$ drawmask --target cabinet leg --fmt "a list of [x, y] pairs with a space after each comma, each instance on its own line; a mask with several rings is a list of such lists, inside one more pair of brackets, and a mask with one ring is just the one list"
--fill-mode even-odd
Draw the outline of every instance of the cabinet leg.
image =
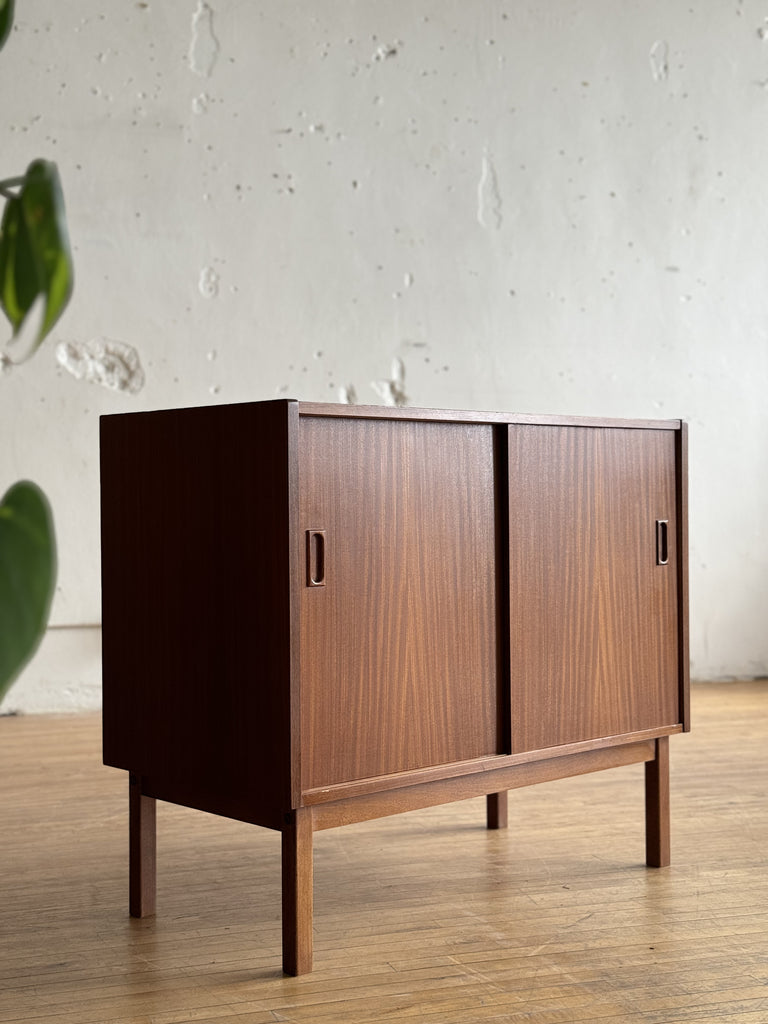
[[508, 821], [508, 793], [504, 791], [487, 795], [487, 829], [502, 829], [507, 827]]
[[130, 773], [129, 780], [129, 912], [132, 917], [144, 917], [154, 915], [156, 907], [156, 800], [143, 794], [141, 788], [141, 776]]
[[286, 974], [297, 975], [308, 973], [312, 970], [313, 886], [313, 843], [312, 812], [310, 808], [301, 808], [288, 815], [282, 833], [282, 913], [283, 969]]
[[661, 867], [668, 866], [671, 860], [670, 843], [670, 798], [669, 775], [669, 751], [668, 736], [656, 739], [656, 755], [654, 760], [645, 763], [646, 858], [646, 864], [651, 867]]

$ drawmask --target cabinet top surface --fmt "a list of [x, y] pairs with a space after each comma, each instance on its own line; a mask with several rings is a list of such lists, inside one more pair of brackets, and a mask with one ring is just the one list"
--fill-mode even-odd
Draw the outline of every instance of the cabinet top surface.
[[[528, 425], [616, 427], [644, 429], [658, 429], [675, 430], [680, 429], [683, 421], [679, 419], [652, 419], [503, 412], [354, 405], [297, 401], [291, 398], [249, 403], [235, 403], [240, 406], [275, 407], [283, 406], [287, 410], [296, 410], [299, 416], [330, 417], [353, 419], [392, 419], [416, 421], [451, 422], [474, 424], [524, 424]], [[166, 409], [103, 415], [101, 419], [109, 420], [117, 418], [192, 412], [196, 410], [228, 409], [232, 405], [209, 405], [186, 408]]]

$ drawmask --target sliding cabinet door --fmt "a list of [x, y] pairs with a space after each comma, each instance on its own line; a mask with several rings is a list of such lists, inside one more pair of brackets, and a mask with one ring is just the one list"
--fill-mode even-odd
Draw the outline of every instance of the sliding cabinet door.
[[678, 686], [677, 558], [674, 430], [527, 425], [509, 427], [511, 723], [513, 753], [672, 725], [681, 721]]
[[494, 429], [488, 425], [309, 415], [300, 418], [299, 449], [300, 519], [305, 562], [301, 584], [301, 721], [302, 779], [304, 791], [499, 753], [502, 719], [498, 681], [496, 556], [497, 552]]

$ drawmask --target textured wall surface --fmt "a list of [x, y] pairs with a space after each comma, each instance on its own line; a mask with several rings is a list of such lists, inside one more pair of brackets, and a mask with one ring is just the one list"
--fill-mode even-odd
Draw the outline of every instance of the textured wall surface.
[[[132, 2], [24, 0], [0, 63], [2, 177], [19, 173], [34, 156], [57, 160], [63, 177], [77, 270], [76, 298], [53, 336], [33, 360], [0, 376], [0, 488], [23, 476], [38, 480], [53, 500], [62, 550], [53, 625], [91, 628], [99, 622], [98, 415], [107, 412], [290, 396], [310, 400], [688, 419], [691, 425], [691, 592], [693, 673], [698, 677], [756, 676], [768, 672], [767, 474], [768, 290], [765, 285], [767, 227], [768, 6], [751, 0], [603, 0], [526, 3], [498, 0], [304, 0], [159, 0]], [[98, 703], [98, 630], [56, 628], [4, 707], [70, 707]]]

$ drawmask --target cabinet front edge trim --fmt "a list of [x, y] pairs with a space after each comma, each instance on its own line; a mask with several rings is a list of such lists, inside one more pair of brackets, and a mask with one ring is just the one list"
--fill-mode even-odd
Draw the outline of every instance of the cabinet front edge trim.
[[311, 806], [438, 781], [452, 779], [542, 761], [548, 761], [576, 754], [646, 741], [683, 732], [682, 723], [670, 726], [590, 740], [537, 750], [505, 755], [494, 755], [465, 761], [374, 777], [328, 786], [306, 789], [303, 794], [301, 806]]
[[656, 748], [655, 740], [649, 739], [621, 744], [613, 747], [585, 750], [558, 757], [554, 756], [535, 762], [512, 764], [461, 777], [423, 782], [400, 789], [338, 799], [309, 809], [313, 830], [317, 831], [423, 808], [560, 779], [653, 760]]
[[352, 406], [343, 404], [299, 402], [299, 416], [385, 419], [451, 422], [473, 424], [609, 427], [632, 429], [680, 430], [683, 421], [679, 419], [650, 419], [548, 414], [508, 413], [503, 412], [417, 408], [397, 408], [382, 406]]

